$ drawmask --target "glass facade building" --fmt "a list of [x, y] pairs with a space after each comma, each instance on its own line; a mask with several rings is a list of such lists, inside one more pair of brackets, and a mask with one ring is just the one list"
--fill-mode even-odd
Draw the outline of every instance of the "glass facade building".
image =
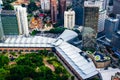
[[2, 10], [1, 13], [1, 19], [2, 23], [3, 31], [5, 35], [18, 35], [19, 33], [18, 23], [17, 19], [16, 12], [12, 10]]
[[111, 18], [107, 18], [105, 21], [105, 36], [108, 41], [111, 41], [112, 39], [112, 35], [118, 30], [118, 26], [119, 20], [117, 19]]
[[99, 8], [97, 7], [85, 7], [85, 22], [84, 20], [85, 24], [84, 23], [85, 27], [90, 27], [97, 33], [98, 28], [97, 30], [98, 26], [98, 20], [99, 12]]

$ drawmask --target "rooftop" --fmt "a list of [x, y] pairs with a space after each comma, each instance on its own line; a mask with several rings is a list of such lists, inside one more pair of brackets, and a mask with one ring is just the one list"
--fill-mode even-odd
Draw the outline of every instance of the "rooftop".
[[5, 41], [4, 43], [0, 43], [0, 47], [55, 47], [55, 48], [59, 53], [72, 67], [77, 73], [78, 74], [83, 78], [81, 79], [86, 79], [95, 75], [99, 73], [98, 72], [96, 69], [94, 64], [91, 59], [86, 59], [84, 56], [80, 55], [80, 52], [82, 52], [80, 49], [72, 45], [67, 42], [68, 41], [76, 37], [77, 35], [78, 37], [77, 33], [76, 33], [73, 31], [69, 30], [65, 30], [57, 39], [45, 37], [38, 36], [30, 37], [25, 37], [21, 36], [15, 37], [8, 37]]

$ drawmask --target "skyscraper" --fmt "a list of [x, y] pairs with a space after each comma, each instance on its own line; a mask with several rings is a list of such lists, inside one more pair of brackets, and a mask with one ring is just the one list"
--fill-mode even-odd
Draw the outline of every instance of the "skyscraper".
[[17, 6], [15, 8], [16, 13], [17, 11], [17, 16], [19, 27], [20, 34], [24, 34], [25, 36], [29, 36], [28, 22], [27, 17], [27, 11], [25, 7]]
[[101, 5], [103, 5], [99, 3], [101, 2], [93, 1], [95, 2], [91, 1], [85, 1], [84, 3], [85, 9], [84, 7], [85, 11], [84, 10], [85, 16], [84, 17], [85, 21], [84, 26], [87, 27], [91, 27], [94, 31], [95, 29], [96, 34], [97, 33], [98, 27], [98, 23], [99, 11]]
[[120, 14], [120, 0], [113, 0], [113, 13], [116, 14]]
[[72, 29], [75, 25], [75, 12], [70, 10], [69, 11], [65, 11], [64, 14], [64, 27], [70, 29]]
[[85, 49], [88, 48], [95, 49], [96, 47], [96, 40], [98, 29], [98, 25], [99, 15], [99, 11], [102, 7], [102, 2], [100, 1], [91, 0], [87, 0], [85, 1], [84, 2], [84, 28], [82, 38], [83, 42], [82, 40], [83, 44], [83, 48]]
[[51, 0], [51, 6], [50, 4], [51, 10], [51, 20], [53, 24], [57, 22], [57, 12], [58, 14], [57, 9], [57, 0]]
[[2, 23], [3, 31], [5, 35], [19, 35], [20, 33], [17, 19], [16, 12], [13, 10], [2, 10], [1, 13], [1, 19]]
[[60, 16], [63, 20], [64, 16], [64, 12], [66, 9], [66, 0], [60, 0], [60, 11], [59, 11], [61, 16]]
[[44, 11], [49, 11], [50, 9], [50, 0], [40, 0], [41, 4], [41, 9]]
[[118, 14], [116, 15], [117, 19], [119, 19], [118, 31], [120, 31], [120, 14]]
[[84, 0], [72, 0], [72, 8], [75, 12], [76, 16], [75, 14], [75, 24], [81, 26], [83, 26], [84, 22]]
[[107, 41], [111, 42], [112, 38], [112, 35], [116, 32], [117, 32], [118, 29], [119, 19], [114, 18], [110, 17], [106, 19], [105, 22], [105, 36]]
[[99, 11], [98, 25], [98, 32], [100, 32], [104, 31], [104, 25], [105, 21], [107, 14], [106, 16], [107, 12], [107, 11], [103, 9], [102, 9], [100, 10]]
[[118, 49], [120, 49], [120, 43], [119, 45], [120, 37], [120, 31], [118, 31], [118, 32], [112, 35], [112, 39], [111, 44], [112, 46]]
[[109, 4], [109, 0], [103, 0], [103, 9], [106, 10], [108, 9]]

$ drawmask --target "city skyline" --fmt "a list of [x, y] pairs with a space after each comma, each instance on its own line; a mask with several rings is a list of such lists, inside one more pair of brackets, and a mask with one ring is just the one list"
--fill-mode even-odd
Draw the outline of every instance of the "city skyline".
[[56, 79], [65, 80], [119, 80], [120, 78], [120, 9], [119, 0], [0, 0], [0, 64], [0, 80], [27, 80], [25, 79], [32, 80], [49, 80], [47, 79], [54, 80], [58, 80]]

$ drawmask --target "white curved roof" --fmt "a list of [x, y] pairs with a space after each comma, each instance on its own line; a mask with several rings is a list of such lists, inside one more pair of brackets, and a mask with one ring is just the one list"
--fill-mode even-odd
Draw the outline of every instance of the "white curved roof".
[[4, 43], [0, 43], [0, 47], [55, 47], [55, 48], [62, 56], [72, 67], [83, 79], [86, 79], [95, 75], [98, 74], [98, 73], [92, 61], [90, 59], [89, 62], [84, 57], [79, 54], [79, 52], [80, 52], [82, 51], [78, 48], [66, 42], [67, 41], [72, 39], [76, 37], [77, 37], [77, 33], [74, 32], [70, 30], [65, 30], [57, 39], [45, 37], [38, 36], [30, 37], [12, 37], [12, 38], [10, 37], [6, 39]]
[[75, 32], [70, 30], [66, 30], [56, 39], [60, 39], [60, 38], [64, 40], [64, 41], [68, 41], [78, 36], [79, 35]]

